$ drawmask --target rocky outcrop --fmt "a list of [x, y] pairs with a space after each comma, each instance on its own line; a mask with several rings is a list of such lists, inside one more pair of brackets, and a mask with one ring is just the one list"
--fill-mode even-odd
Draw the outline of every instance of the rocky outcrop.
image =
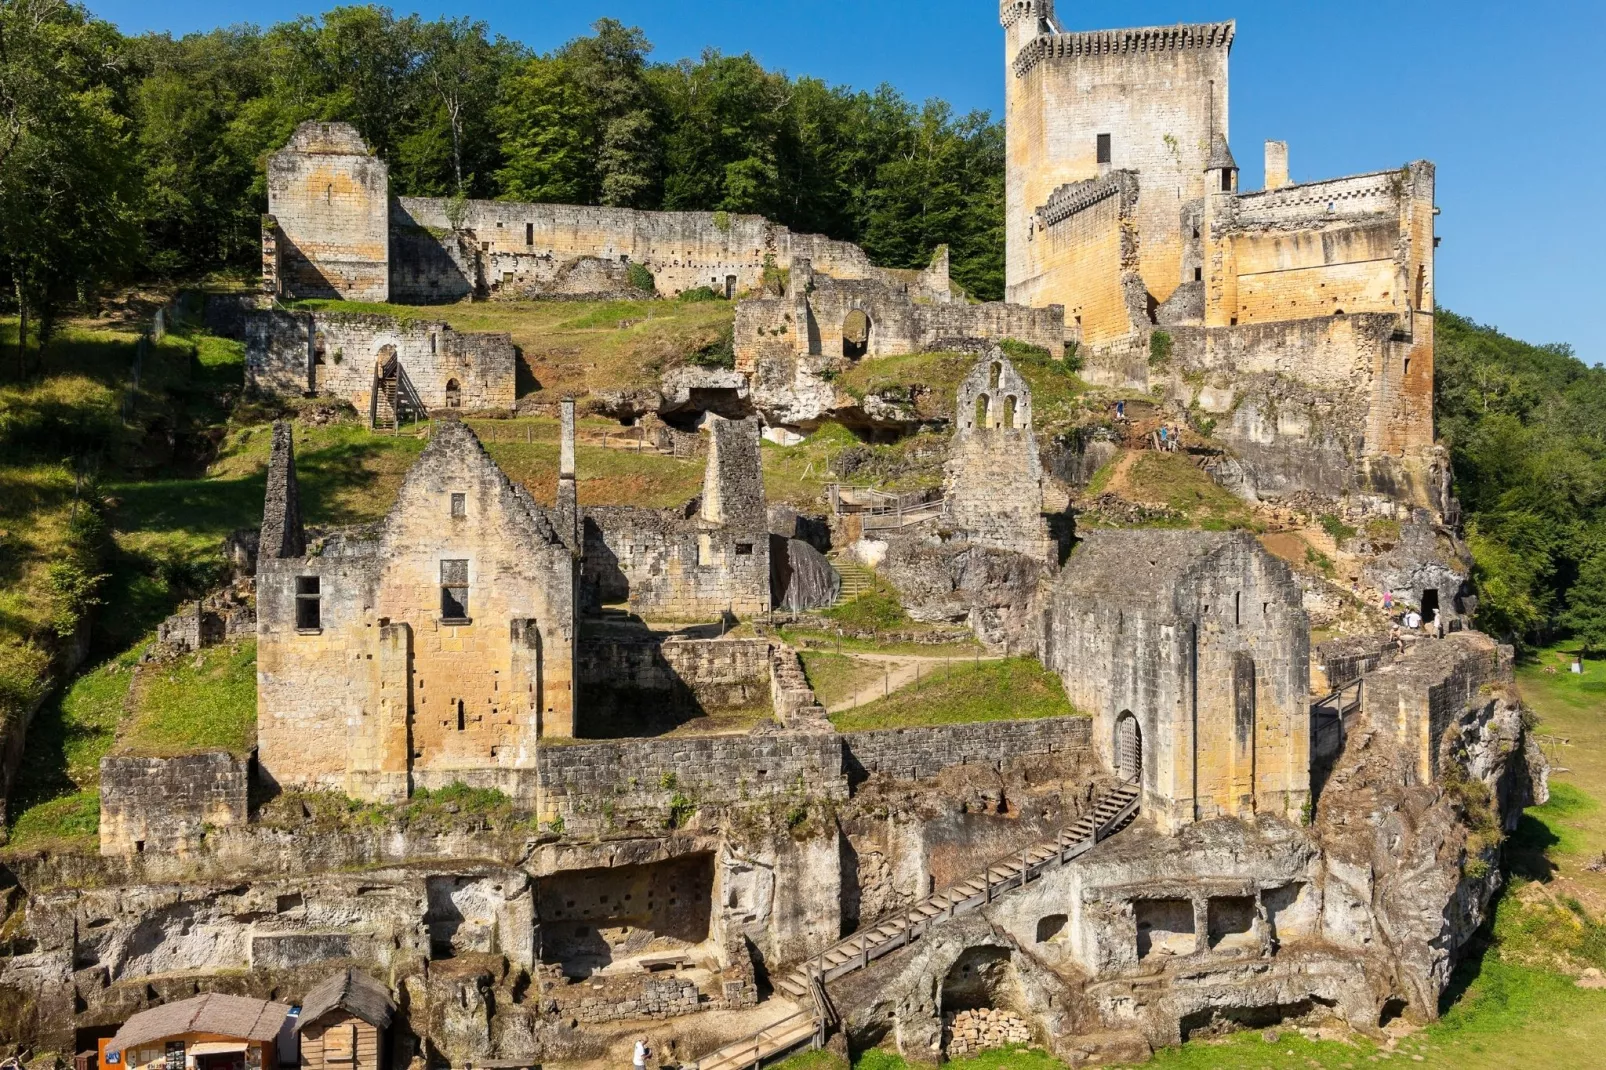
[[966, 622], [980, 641], [1010, 651], [1028, 651], [1037, 648], [1035, 607], [1040, 583], [1050, 574], [1047, 566], [1036, 557], [961, 541], [946, 542], [938, 535], [889, 535], [882, 573], [896, 587], [909, 615], [918, 621]]

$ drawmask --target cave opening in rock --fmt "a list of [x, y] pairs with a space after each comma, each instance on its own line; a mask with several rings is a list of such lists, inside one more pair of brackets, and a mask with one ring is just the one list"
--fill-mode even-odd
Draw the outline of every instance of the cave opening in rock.
[[708, 939], [713, 905], [713, 854], [701, 853], [661, 862], [565, 871], [540, 879], [537, 890], [541, 962], [559, 965], [567, 978], [583, 979], [602, 971], [613, 972], [628, 969], [649, 957], [688, 953]]

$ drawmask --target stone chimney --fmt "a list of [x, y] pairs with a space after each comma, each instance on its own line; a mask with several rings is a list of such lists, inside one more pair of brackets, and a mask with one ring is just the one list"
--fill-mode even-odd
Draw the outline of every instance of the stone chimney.
[[579, 525], [575, 461], [575, 401], [571, 395], [560, 400], [560, 453], [556, 508], [564, 535], [572, 540], [578, 537]]
[[292, 429], [289, 422], [279, 421], [273, 425], [270, 461], [268, 469], [263, 520], [260, 533], [259, 558], [289, 558], [305, 556], [306, 543], [294, 463]]
[[1289, 185], [1288, 160], [1288, 147], [1286, 141], [1269, 140], [1265, 141], [1265, 189], [1269, 191], [1279, 189]]
[[762, 474], [759, 424], [757, 418], [731, 420], [710, 412], [707, 417], [710, 438], [700, 518], [707, 523], [742, 529], [763, 528], [768, 521]]

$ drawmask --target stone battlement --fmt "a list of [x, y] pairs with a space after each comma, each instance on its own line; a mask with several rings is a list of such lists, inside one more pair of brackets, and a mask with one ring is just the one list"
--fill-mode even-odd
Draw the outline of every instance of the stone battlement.
[[1236, 31], [1235, 20], [1220, 23], [1182, 24], [1174, 26], [1057, 33], [1040, 35], [1024, 47], [1012, 62], [1016, 77], [1022, 77], [1043, 60], [1074, 56], [1138, 54], [1171, 51], [1219, 49], [1230, 50]]

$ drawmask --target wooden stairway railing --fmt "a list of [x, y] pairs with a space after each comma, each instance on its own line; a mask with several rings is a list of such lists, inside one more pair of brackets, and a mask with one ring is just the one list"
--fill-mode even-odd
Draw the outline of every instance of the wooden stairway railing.
[[1019, 888], [1052, 869], [1063, 866], [1125, 827], [1137, 814], [1141, 795], [1136, 785], [1126, 783], [1099, 798], [1091, 811], [1051, 840], [994, 862], [977, 874], [915, 903], [911, 908], [861, 927], [860, 931], [830, 947], [777, 983], [777, 993], [815, 1010], [801, 1010], [755, 1034], [714, 1051], [696, 1062], [696, 1070], [739, 1070], [744, 1067], [758, 1067], [763, 1061], [807, 1044], [821, 1045], [834, 1014], [825, 986], [834, 979], [867, 967], [870, 963], [925, 936], [934, 924], [980, 909], [1001, 895]]

